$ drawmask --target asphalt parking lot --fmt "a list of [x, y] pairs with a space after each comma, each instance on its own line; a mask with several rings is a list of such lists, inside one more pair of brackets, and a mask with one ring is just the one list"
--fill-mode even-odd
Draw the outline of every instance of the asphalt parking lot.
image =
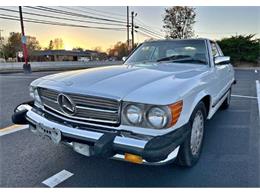
[[[236, 70], [236, 74], [237, 84], [233, 87], [231, 105], [228, 110], [219, 110], [210, 121], [207, 122], [205, 136], [204, 145], [201, 157], [198, 163], [193, 168], [182, 168], [175, 165], [157, 166], [146, 166], [111, 160], [99, 159], [93, 157], [89, 158], [76, 153], [69, 148], [63, 145], [56, 145], [47, 139], [43, 139], [33, 134], [27, 129], [22, 130], [0, 136], [0, 187], [48, 187], [42, 182], [63, 170], [69, 171], [73, 175], [55, 187], [176, 187], [260, 187], [260, 128], [258, 104], [256, 86], [256, 80], [260, 80], [260, 71], [250, 70]], [[15, 106], [20, 103], [29, 99], [28, 85], [33, 80], [44, 75], [50, 74], [53, 72], [40, 72], [29, 75], [25, 75], [21, 73], [7, 74], [0, 75], [0, 98], [1, 102], [0, 123], [0, 133], [5, 131], [5, 127], [12, 125], [11, 119], [11, 115]]]

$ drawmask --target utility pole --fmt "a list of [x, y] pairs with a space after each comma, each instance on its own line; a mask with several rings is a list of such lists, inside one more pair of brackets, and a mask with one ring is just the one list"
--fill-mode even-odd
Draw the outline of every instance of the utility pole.
[[132, 51], [134, 47], [134, 13], [132, 10], [131, 15], [131, 29], [132, 43], [132, 49], [131, 47]]
[[26, 38], [24, 30], [23, 17], [22, 12], [22, 8], [23, 7], [19, 6], [20, 21], [21, 27], [22, 36], [21, 38], [23, 51], [23, 55], [25, 63], [23, 66], [24, 73], [31, 73], [31, 68], [29, 63], [28, 62], [28, 53], [26, 43]]
[[185, 19], [184, 25], [182, 29], [182, 39], [187, 38], [185, 37], [186, 31], [186, 26], [188, 18], [186, 16]]
[[127, 50], [129, 53], [129, 26], [130, 28], [129, 23], [129, 6], [127, 6]]

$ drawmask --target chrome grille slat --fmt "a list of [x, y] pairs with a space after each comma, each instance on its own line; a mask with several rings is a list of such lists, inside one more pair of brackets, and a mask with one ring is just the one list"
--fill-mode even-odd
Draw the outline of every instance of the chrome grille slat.
[[118, 104], [116, 103], [117, 104], [113, 103], [108, 103], [100, 101], [90, 100], [88, 98], [84, 98], [80, 99], [81, 98], [75, 98], [70, 96], [73, 100], [75, 104], [82, 105], [80, 104], [86, 105], [88, 104], [93, 106], [93, 105], [97, 107], [98, 106], [106, 108], [106, 107], [110, 108], [114, 108], [116, 109], [118, 108]]
[[87, 113], [79, 111], [77, 114], [77, 116], [84, 116], [88, 115], [92, 117], [90, 118], [99, 118], [108, 119], [108, 118], [112, 120], [112, 119], [115, 120], [117, 119], [117, 116], [112, 116], [108, 114], [102, 113], [103, 114], [94, 112]]
[[85, 106], [76, 106], [76, 108], [90, 111], [104, 112], [107, 113], [115, 113], [118, 111], [116, 110], [110, 110], [95, 108], [93, 108]]
[[101, 97], [97, 97], [85, 95], [67, 93], [63, 93], [68, 96], [69, 96], [76, 106], [76, 112], [74, 115], [70, 115], [66, 114], [61, 110], [57, 101], [57, 97], [61, 92], [56, 91], [44, 88], [39, 88], [39, 94], [42, 100], [44, 105], [49, 111], [58, 113], [65, 116], [69, 118], [82, 120], [91, 122], [104, 123], [119, 124], [119, 120], [120, 118], [119, 114], [120, 106], [120, 102], [116, 100]]
[[56, 99], [44, 96], [41, 96], [41, 98], [47, 101], [51, 101], [52, 102], [57, 103], [57, 100]]

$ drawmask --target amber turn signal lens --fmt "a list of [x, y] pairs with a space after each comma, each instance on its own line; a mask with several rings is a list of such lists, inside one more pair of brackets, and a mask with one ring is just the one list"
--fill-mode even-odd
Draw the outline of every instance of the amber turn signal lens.
[[169, 126], [172, 126], [176, 124], [180, 116], [182, 109], [183, 105], [183, 101], [181, 101], [183, 100], [179, 101], [173, 104], [169, 105], [169, 107], [171, 111], [172, 119], [171, 117], [171, 122]]
[[141, 164], [143, 161], [142, 157], [137, 155], [126, 153], [125, 154], [125, 160], [130, 162], [135, 163]]

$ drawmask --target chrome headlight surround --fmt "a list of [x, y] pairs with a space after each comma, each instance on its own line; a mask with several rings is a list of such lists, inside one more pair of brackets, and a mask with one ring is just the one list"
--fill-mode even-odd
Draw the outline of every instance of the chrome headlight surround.
[[[160, 129], [166, 128], [169, 124], [171, 121], [171, 113], [168, 107], [169, 106], [158, 106], [146, 104], [137, 103], [129, 102], [123, 102], [121, 120], [121, 124], [125, 125], [134, 126], [145, 128]], [[155, 110], [159, 109], [162, 112], [164, 117], [163, 120], [162, 125], [158, 125], [150, 119], [149, 118], [153, 112], [154, 108]]]
[[134, 124], [132, 125], [137, 125], [141, 123], [143, 120], [143, 114], [142, 110], [139, 106], [132, 104], [130, 104], [126, 106], [125, 111], [125, 116], [129, 123]]
[[42, 103], [41, 99], [38, 92], [37, 87], [31, 86], [30, 85], [29, 92], [30, 90], [30, 95], [34, 100], [34, 105], [38, 107], [42, 107], [43, 106]]
[[148, 122], [153, 128], [160, 129], [165, 128], [169, 123], [171, 116], [171, 114], [169, 110], [165, 108], [157, 106], [152, 106], [148, 111], [146, 115], [146, 118]]

